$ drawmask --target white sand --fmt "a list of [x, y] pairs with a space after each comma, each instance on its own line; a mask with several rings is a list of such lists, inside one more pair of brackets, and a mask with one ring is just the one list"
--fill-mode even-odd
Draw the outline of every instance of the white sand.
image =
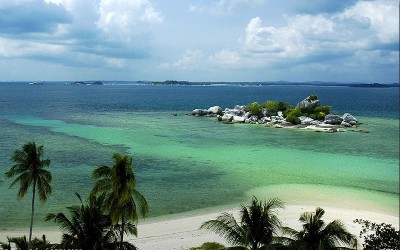
[[[191, 212], [192, 215], [184, 214], [179, 214], [169, 218], [165, 217], [153, 218], [144, 222], [140, 222], [138, 227], [139, 237], [137, 238], [130, 237], [128, 240], [142, 250], [151, 250], [162, 249], [166, 250], [181, 249], [187, 249], [190, 247], [199, 246], [203, 243], [213, 241], [225, 244], [227, 243], [217, 235], [209, 231], [203, 230], [199, 230], [199, 226], [205, 221], [216, 218], [222, 211], [233, 213], [237, 218], [239, 205], [234, 208], [225, 208], [222, 210], [210, 212]], [[327, 222], [337, 219], [342, 220], [346, 225], [348, 230], [352, 233], [358, 236], [361, 226], [352, 222], [358, 218], [366, 219], [380, 223], [382, 222], [391, 224], [399, 229], [399, 216], [394, 214], [381, 213], [372, 211], [324, 206], [325, 214], [323, 218]], [[315, 206], [287, 205], [284, 209], [280, 211], [279, 216], [285, 225], [298, 229], [302, 226], [298, 221], [299, 216], [302, 212], [315, 210]], [[57, 242], [61, 239], [61, 234], [56, 228], [52, 230], [47, 229], [34, 234], [38, 236], [45, 234], [50, 241]], [[28, 229], [26, 232], [20, 231], [4, 231], [0, 232], [0, 241], [6, 241], [5, 235], [10, 236], [20, 236], [28, 233]]]

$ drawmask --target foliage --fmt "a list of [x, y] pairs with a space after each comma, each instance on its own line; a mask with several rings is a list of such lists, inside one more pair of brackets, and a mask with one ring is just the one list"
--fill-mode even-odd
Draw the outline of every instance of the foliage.
[[290, 108], [294, 107], [293, 106], [286, 102], [279, 102], [278, 105], [278, 111], [282, 111], [283, 112]]
[[237, 222], [233, 215], [228, 213], [224, 213], [216, 218], [217, 219], [204, 222], [200, 227], [204, 229], [209, 229], [217, 233], [226, 239], [231, 244], [244, 249], [255, 250], [262, 249], [273, 243], [274, 236], [280, 225], [280, 221], [277, 216], [277, 208], [283, 208], [283, 205], [281, 201], [277, 199], [270, 199], [264, 202], [258, 201], [256, 197], [253, 197], [251, 204], [247, 207], [242, 205], [240, 211], [240, 222]]
[[[111, 219], [102, 209], [105, 201], [104, 194], [98, 197], [94, 196], [90, 196], [87, 203], [85, 205], [77, 192], [76, 195], [80, 201], [80, 205], [71, 206], [67, 208], [70, 214], [70, 219], [63, 213], [52, 214], [52, 212], [46, 216], [46, 221], [52, 220], [59, 225], [63, 233], [60, 247], [65, 248], [75, 248], [92, 250], [109, 249], [114, 249], [121, 244], [117, 242], [120, 228], [113, 226]], [[136, 234], [136, 226], [129, 224], [125, 227], [127, 228]], [[137, 249], [129, 243], [125, 242], [123, 243], [127, 248], [125, 249]]]
[[309, 96], [309, 99], [313, 101], [318, 99], [317, 95], [313, 94]]
[[[331, 249], [357, 249], [357, 241], [356, 237], [347, 231], [343, 223], [339, 220], [335, 220], [327, 224], [321, 219], [325, 212], [323, 209], [318, 207], [314, 212], [305, 212], [300, 215], [300, 220], [303, 229], [299, 231], [288, 227], [283, 227], [282, 232], [289, 237], [281, 237], [279, 241], [290, 249], [308, 250]], [[344, 248], [342, 245], [349, 246]]]
[[291, 123], [294, 124], [300, 124], [300, 119], [298, 117], [302, 116], [303, 114], [301, 110], [302, 109], [296, 108], [291, 108], [287, 110], [286, 115], [286, 121]]
[[355, 219], [354, 222], [362, 225], [362, 229], [359, 236], [364, 239], [363, 248], [366, 250], [399, 249], [400, 243], [400, 239], [399, 230], [396, 231], [394, 227], [390, 224], [383, 223], [379, 224], [367, 220], [359, 219]]
[[262, 107], [267, 109], [268, 111], [269, 116], [276, 116], [278, 111], [278, 103], [273, 101], [266, 101], [262, 106]]
[[225, 248], [225, 246], [219, 243], [215, 242], [205, 242], [207, 243], [203, 243], [200, 247], [193, 247], [188, 250], [224, 250]]
[[123, 241], [123, 237], [127, 223], [127, 221], [136, 224], [138, 220], [139, 215], [143, 217], [147, 216], [148, 208], [147, 201], [141, 193], [136, 190], [136, 177], [133, 171], [132, 162], [132, 157], [122, 155], [118, 153], [113, 153], [114, 165], [111, 167], [105, 166], [101, 166], [95, 169], [92, 175], [96, 180], [95, 184], [92, 191], [92, 195], [101, 194], [105, 196], [105, 210], [110, 216], [113, 225], [117, 225], [120, 221], [120, 230], [121, 244]]
[[23, 145], [22, 150], [16, 150], [11, 158], [11, 160], [15, 163], [5, 175], [7, 178], [18, 177], [11, 183], [10, 188], [14, 186], [16, 183], [20, 183], [20, 187], [18, 193], [18, 198], [21, 199], [25, 196], [29, 187], [32, 186], [32, 192], [33, 192], [31, 205], [32, 207], [30, 229], [28, 245], [30, 249], [32, 235], [34, 208], [36, 190], [38, 194], [40, 202], [44, 203], [52, 192], [50, 184], [52, 180], [51, 172], [43, 168], [50, 166], [50, 159], [41, 160], [44, 151], [43, 146], [36, 147], [35, 142], [29, 142]]
[[[24, 236], [18, 237], [7, 237], [8, 241], [8, 243], [0, 242], [0, 245], [1, 249], [6, 250], [11, 250], [11, 242], [15, 246], [17, 250], [28, 250], [28, 242], [25, 235]], [[43, 235], [41, 239], [35, 237], [32, 241], [32, 249], [39, 250], [51, 249], [52, 246], [51, 246], [50, 242], [47, 241], [45, 235]]]
[[250, 105], [245, 107], [245, 110], [249, 111], [251, 115], [255, 115], [261, 117], [262, 115], [262, 107], [258, 102], [254, 102]]

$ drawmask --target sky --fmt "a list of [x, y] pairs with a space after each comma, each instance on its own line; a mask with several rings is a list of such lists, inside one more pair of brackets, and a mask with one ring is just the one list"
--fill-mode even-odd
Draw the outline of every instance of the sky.
[[135, 81], [140, 80], [162, 81], [169, 80], [204, 81], [287, 81], [302, 82], [309, 81], [387, 83], [399, 82], [399, 1], [393, 0], [153, 0], [0, 0], [0, 81], [32, 81], [117, 80]]

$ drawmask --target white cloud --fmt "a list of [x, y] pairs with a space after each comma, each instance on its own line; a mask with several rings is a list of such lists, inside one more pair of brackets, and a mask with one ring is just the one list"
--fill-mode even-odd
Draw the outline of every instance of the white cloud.
[[107, 66], [117, 68], [124, 68], [126, 65], [126, 61], [124, 59], [118, 58], [104, 58], [104, 62], [105, 61]]
[[368, 22], [371, 28], [374, 32], [380, 42], [387, 43], [398, 41], [399, 37], [399, 7], [397, 1], [389, 0], [381, 0], [377, 1], [359, 1], [353, 6], [347, 9], [337, 17], [343, 19], [364, 20]]
[[193, 4], [188, 7], [189, 12], [208, 12], [212, 14], [219, 15], [231, 14], [241, 8], [254, 8], [261, 5], [266, 1], [264, 0], [220, 0], [216, 1], [212, 2], [214, 3], [200, 4]]
[[193, 50], [187, 49], [184, 53], [182, 57], [178, 60], [172, 63], [167, 63], [161, 64], [160, 68], [168, 69], [172, 68], [176, 69], [185, 70], [200, 70], [204, 69], [205, 63], [205, 57], [204, 53], [200, 50]]
[[0, 58], [2, 57], [6, 58], [25, 57], [45, 56], [47, 57], [58, 56], [65, 52], [65, 47], [62, 45], [55, 45], [43, 43], [26, 41], [18, 41], [0, 37]]
[[209, 63], [213, 63], [221, 65], [235, 65], [239, 63], [240, 62], [240, 58], [239, 54], [236, 51], [225, 49], [211, 56], [207, 59], [211, 62]]
[[163, 19], [161, 13], [156, 11], [148, 0], [101, 0], [99, 4], [99, 18], [96, 23], [98, 28], [103, 31], [106, 36], [111, 40], [117, 39], [123, 41], [130, 42], [133, 37], [146, 31], [143, 27], [149, 25], [162, 22]]

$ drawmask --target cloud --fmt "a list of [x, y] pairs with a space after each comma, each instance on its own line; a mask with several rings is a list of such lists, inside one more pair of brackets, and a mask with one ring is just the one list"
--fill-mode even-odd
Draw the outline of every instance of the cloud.
[[106, 37], [111, 40], [118, 40], [124, 42], [132, 42], [135, 36], [146, 32], [146, 30], [142, 28], [148, 25], [159, 23], [163, 21], [162, 15], [153, 8], [149, 1], [145, 0], [101, 0], [99, 4], [99, 18], [96, 24]]
[[313, 0], [311, 4], [309, 0], [295, 0], [297, 1], [292, 1], [288, 4], [296, 13], [307, 14], [330, 13], [340, 12], [344, 9], [355, 4], [357, 0], [334, 1], [330, 0]]
[[[0, 57], [7, 58], [15, 57], [20, 58], [24, 57], [34, 60], [43, 60], [47, 59], [52, 62], [67, 65], [85, 65], [104, 66], [122, 67], [126, 65], [125, 59], [147, 58], [151, 50], [152, 26], [163, 21], [162, 15], [153, 6], [149, 0], [94, 0], [90, 1], [72, 0], [13, 0], [0, 3], [0, 45]], [[83, 62], [86, 57], [88, 62]]]
[[329, 15], [297, 15], [293, 17], [286, 16], [287, 25], [282, 27], [276, 27], [264, 25], [261, 18], [257, 17], [250, 20], [246, 27], [245, 36], [241, 40], [243, 50], [242, 52], [255, 57], [263, 56], [266, 62], [276, 59], [284, 60], [317, 58], [330, 57], [336, 56], [340, 57], [352, 55], [354, 51], [375, 49], [379, 48], [386, 49], [395, 48], [395, 46], [388, 46], [388, 44], [398, 44], [399, 40], [397, 6], [393, 1], [381, 0], [383, 1], [360, 2], [346, 9], [341, 13]]
[[61, 6], [50, 3], [46, 3], [40, 0], [33, 1], [27, 1], [20, 5], [16, 5], [16, 3], [12, 2], [7, 5], [3, 3], [0, 7], [0, 33], [11, 35], [16, 35], [26, 33], [51, 33], [56, 31], [59, 24], [63, 24], [71, 22], [71, 17], [67, 11]]
[[204, 69], [205, 65], [205, 62], [206, 58], [204, 54], [201, 50], [193, 50], [187, 49], [184, 53], [182, 57], [176, 61], [172, 63], [164, 63], [160, 65], [161, 68], [166, 69], [191, 70], [200, 70]]
[[224, 49], [219, 52], [212, 55], [207, 59], [212, 63], [218, 64], [221, 65], [236, 65], [240, 62], [240, 58], [239, 54], [235, 51], [227, 49]]
[[189, 12], [207, 12], [211, 14], [217, 15], [221, 15], [232, 14], [238, 10], [238, 9], [245, 8], [254, 8], [261, 5], [266, 1], [264, 0], [218, 0], [220, 1], [216, 1], [213, 3], [205, 3], [193, 4], [188, 7]]

